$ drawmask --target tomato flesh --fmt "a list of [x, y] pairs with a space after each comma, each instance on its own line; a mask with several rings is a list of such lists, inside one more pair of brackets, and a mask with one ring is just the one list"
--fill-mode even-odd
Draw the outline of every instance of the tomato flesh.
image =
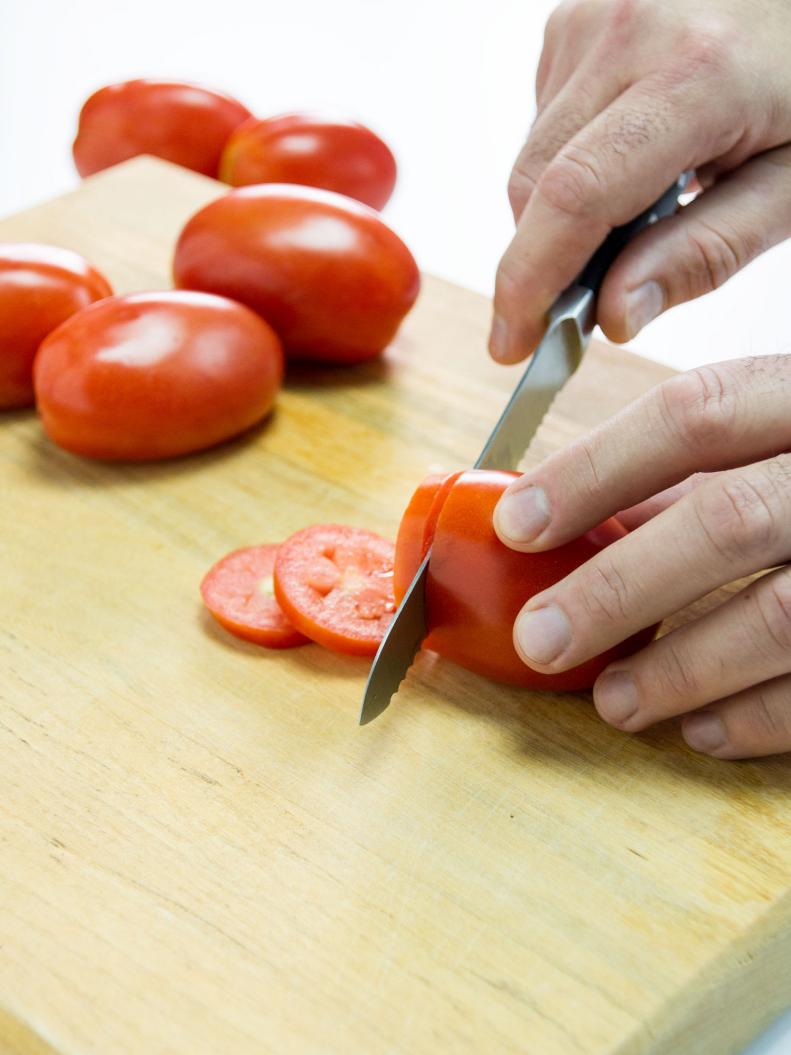
[[357, 655], [374, 655], [392, 618], [396, 606], [393, 591], [394, 548], [392, 543], [371, 532], [352, 527], [330, 524], [305, 528], [289, 538], [280, 547], [274, 569], [275, 595], [284, 613], [297, 629], [318, 643], [332, 650]]
[[417, 266], [407, 247], [373, 210], [341, 195], [312, 188], [270, 184], [240, 188], [209, 204], [191, 218], [179, 236], [174, 259], [174, 281], [179, 288], [207, 291], [235, 299], [260, 314], [277, 332], [289, 358], [338, 363], [353, 363], [369, 359], [383, 352], [418, 295], [420, 278]]
[[[576, 691], [590, 688], [601, 671], [613, 661], [636, 651], [652, 638], [656, 628], [647, 628], [605, 653], [572, 670], [557, 674], [541, 674], [524, 665], [515, 650], [512, 636], [515, 617], [529, 598], [559, 581], [606, 546], [627, 534], [625, 527], [612, 518], [573, 542], [543, 553], [518, 553], [503, 545], [493, 530], [492, 515], [500, 496], [519, 474], [473, 470], [456, 476], [447, 487], [435, 489], [433, 508], [426, 513], [424, 535], [431, 549], [426, 585], [426, 616], [429, 633], [424, 645], [474, 672], [501, 682], [548, 691]], [[401, 550], [395, 573], [399, 582], [413, 569], [415, 548]], [[411, 562], [408, 567], [400, 567], [400, 560]], [[432, 532], [429, 511], [435, 520]]]
[[299, 184], [322, 188], [352, 197], [376, 209], [381, 209], [391, 196], [396, 180], [396, 163], [392, 153], [385, 143], [369, 129], [358, 123], [315, 114], [291, 113], [265, 119], [251, 118], [233, 132], [224, 149], [220, 164], [220, 179], [235, 186], [265, 183]]
[[0, 409], [32, 405], [34, 401], [33, 362], [39, 347], [44, 338], [68, 318], [95, 302], [112, 294], [109, 282], [79, 254], [59, 247], [27, 243], [0, 245]]
[[200, 590], [204, 603], [215, 620], [231, 633], [240, 638], [270, 648], [287, 648], [303, 644], [308, 640], [287, 619], [274, 596], [272, 575], [279, 546], [272, 543], [242, 548], [229, 553], [212, 567], [201, 582]]
[[414, 493], [401, 520], [396, 541], [394, 569], [394, 591], [396, 600], [399, 605], [430, 547], [437, 519], [448, 492], [461, 472], [449, 474], [432, 474], [424, 479]]
[[67, 320], [44, 341], [35, 360], [34, 377], [37, 404], [45, 430], [56, 443], [79, 455], [112, 460], [143, 460], [170, 457], [209, 447], [246, 430], [264, 417], [272, 407], [282, 379], [283, 359], [280, 342], [266, 323], [242, 305], [211, 295], [169, 291], [107, 298]]
[[190, 83], [144, 79], [136, 79], [103, 87], [88, 98], [81, 110], [77, 135], [73, 145], [73, 157], [79, 173], [83, 177], [142, 154], [153, 155], [212, 177], [217, 176], [221, 153], [231, 133], [251, 115], [248, 109], [230, 96]]

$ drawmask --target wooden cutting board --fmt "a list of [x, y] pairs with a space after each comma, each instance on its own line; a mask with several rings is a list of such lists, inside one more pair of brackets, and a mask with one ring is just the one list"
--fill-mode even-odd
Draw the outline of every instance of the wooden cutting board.
[[[214, 558], [239, 545], [280, 538], [311, 522], [336, 519], [393, 535], [409, 493], [425, 472], [469, 465], [516, 378], [483, 353], [489, 308], [483, 298], [427, 276], [420, 302], [382, 362], [351, 370], [295, 372], [270, 423], [221, 449], [163, 464], [115, 467], [77, 459], [49, 444], [32, 412], [6, 414], [0, 424], [0, 665], [0, 1049], [4, 1055], [170, 1055], [524, 1053], [528, 1055], [728, 1055], [791, 1001], [791, 770], [788, 759], [736, 764], [696, 757], [670, 727], [633, 739], [604, 726], [585, 697], [530, 694], [499, 687], [424, 653], [386, 715], [362, 731], [355, 725], [367, 664], [310, 646], [282, 654], [243, 645], [214, 626], [200, 609], [197, 583]], [[78, 191], [0, 223], [0, 238], [49, 241], [83, 251], [123, 291], [168, 286], [170, 250], [183, 220], [222, 190], [218, 183], [142, 158], [89, 180]], [[668, 370], [598, 344], [550, 412], [530, 456], [558, 446], [668, 374]]]

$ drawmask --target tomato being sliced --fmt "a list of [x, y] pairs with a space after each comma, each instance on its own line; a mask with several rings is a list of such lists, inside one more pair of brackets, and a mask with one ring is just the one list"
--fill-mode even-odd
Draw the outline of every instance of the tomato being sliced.
[[396, 600], [399, 604], [430, 547], [437, 518], [450, 488], [459, 476], [460, 472], [449, 474], [432, 474], [424, 479], [414, 493], [400, 523], [396, 543], [394, 570], [394, 592]]
[[[424, 481], [406, 511], [405, 537], [414, 539], [420, 530], [418, 522], [423, 516], [423, 545], [432, 547], [426, 584], [426, 616], [429, 633], [424, 645], [476, 673], [507, 683], [551, 691], [574, 691], [590, 688], [603, 669], [616, 659], [631, 654], [649, 641], [656, 628], [647, 628], [605, 653], [572, 670], [552, 675], [536, 672], [523, 663], [514, 649], [512, 634], [515, 617], [530, 597], [555, 584], [606, 546], [627, 534], [625, 528], [613, 518], [572, 542], [544, 553], [520, 553], [507, 548], [493, 531], [492, 516], [499, 497], [518, 474], [475, 470], [454, 475], [437, 484], [434, 478]], [[409, 582], [417, 569], [415, 542], [397, 549], [395, 580]], [[428, 495], [433, 489], [433, 499], [427, 504]]]
[[369, 531], [347, 526], [328, 524], [305, 528], [289, 538], [280, 547], [274, 569], [275, 596], [284, 612], [297, 629], [318, 643], [335, 651], [359, 655], [374, 655], [391, 620], [396, 606], [393, 591], [394, 548], [392, 543]]
[[305, 643], [308, 639], [289, 622], [274, 596], [273, 571], [279, 545], [265, 544], [242, 548], [231, 552], [214, 564], [201, 582], [200, 591], [206, 607], [217, 622], [234, 635], [245, 640], [271, 648], [287, 648]]
[[225, 146], [220, 163], [220, 179], [235, 186], [265, 183], [299, 184], [323, 188], [352, 197], [376, 209], [381, 209], [391, 196], [396, 180], [396, 162], [388, 146], [372, 131], [358, 122], [320, 114], [290, 113], [264, 119], [251, 118], [234, 131]]

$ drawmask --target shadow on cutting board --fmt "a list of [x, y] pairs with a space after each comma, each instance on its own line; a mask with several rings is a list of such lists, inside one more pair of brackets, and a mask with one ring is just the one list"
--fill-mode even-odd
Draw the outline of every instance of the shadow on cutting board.
[[[77, 486], [104, 488], [177, 478], [235, 458], [244, 450], [259, 443], [274, 426], [278, 412], [276, 408], [265, 419], [239, 435], [208, 449], [165, 459], [134, 462], [93, 459], [70, 453], [52, 442], [40, 428], [31, 436], [26, 436], [21, 459], [24, 469], [51, 485], [66, 488]], [[19, 419], [24, 421], [23, 412], [19, 412]], [[35, 412], [28, 412], [33, 420]]]
[[568, 694], [530, 691], [501, 685], [493, 692], [493, 682], [468, 672], [432, 652], [421, 652], [400, 691], [399, 707], [414, 714], [420, 708], [433, 707], [456, 710], [477, 723], [500, 728], [512, 751], [523, 757], [525, 765], [544, 765], [578, 771], [583, 767], [590, 776], [619, 776], [625, 756], [646, 778], [659, 776], [689, 784], [701, 784], [729, 796], [743, 797], [755, 792], [791, 792], [791, 768], [788, 755], [750, 761], [726, 761], [703, 756], [685, 746], [677, 721], [665, 721], [638, 735], [625, 734], [607, 725], [596, 713], [590, 693]]

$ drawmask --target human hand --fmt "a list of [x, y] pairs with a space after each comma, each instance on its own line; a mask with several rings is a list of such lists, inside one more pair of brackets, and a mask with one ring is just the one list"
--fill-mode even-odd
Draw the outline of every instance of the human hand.
[[609, 271], [598, 299], [598, 321], [612, 341], [627, 341], [660, 312], [718, 287], [754, 257], [791, 234], [791, 69], [787, 58], [791, 34], [791, 4], [783, 0], [619, 0], [565, 0], [549, 19], [536, 84], [538, 115], [513, 169], [508, 192], [518, 228], [498, 268], [490, 349], [495, 360], [517, 362], [533, 351], [544, 332], [548, 307], [579, 272], [609, 231], [645, 210], [684, 170], [695, 169], [704, 192], [674, 217], [663, 220], [633, 240]]
[[722, 758], [753, 757], [791, 751], [791, 565], [791, 504], [791, 354], [718, 364], [675, 377], [657, 387], [592, 432], [552, 456], [507, 488], [494, 513], [495, 530], [506, 545], [525, 552], [549, 549], [574, 538], [621, 509], [626, 526], [638, 526], [559, 583], [530, 599], [519, 614], [514, 629], [515, 648], [529, 666], [548, 674], [572, 668], [727, 583], [753, 573], [774, 568], [711, 612], [655, 641], [631, 657], [608, 666], [594, 685], [594, 702], [603, 719], [625, 732], [638, 732], [663, 719], [683, 716], [682, 733], [691, 748]]

